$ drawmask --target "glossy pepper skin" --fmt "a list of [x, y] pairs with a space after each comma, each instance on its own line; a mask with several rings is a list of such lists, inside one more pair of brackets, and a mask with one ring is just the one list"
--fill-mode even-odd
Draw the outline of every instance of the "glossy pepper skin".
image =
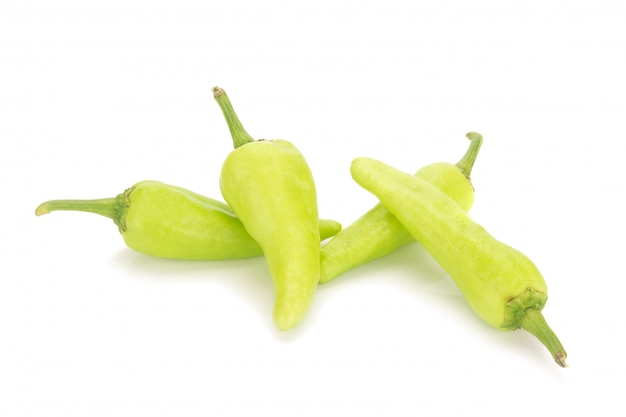
[[[371, 209], [346, 228], [341, 231], [322, 247], [320, 252], [321, 266], [320, 284], [328, 283], [347, 271], [378, 258], [385, 256], [405, 245], [415, 241], [413, 237], [404, 227], [382, 204], [378, 203]], [[475, 132], [469, 132], [466, 136], [471, 141], [468, 150], [461, 160], [456, 165], [443, 162], [433, 163], [422, 168], [415, 173], [416, 176], [434, 185], [459, 204], [463, 210], [468, 211], [474, 203], [474, 189], [470, 179], [471, 171], [483, 139], [481, 135]]]
[[253, 140], [240, 123], [224, 90], [216, 86], [212, 91], [227, 120], [235, 148], [224, 161], [220, 178], [220, 185], [223, 197], [241, 220], [246, 229], [262, 248], [275, 287], [274, 323], [281, 330], [291, 329], [303, 319], [312, 301], [320, 276], [320, 238], [317, 223], [318, 213], [316, 189], [311, 171], [304, 157], [291, 142], [284, 140]]
[[[127, 246], [141, 253], [162, 258], [189, 260], [222, 260], [255, 257], [263, 255], [262, 249], [246, 230], [231, 208], [226, 204], [182, 188], [157, 181], [147, 180], [138, 183], [113, 198], [89, 200], [53, 200], [42, 203], [36, 210], [36, 214], [40, 215], [59, 210], [83, 211], [99, 214], [112, 219], [119, 229]], [[341, 228], [340, 224], [332, 220], [319, 220], [321, 238], [327, 238], [337, 233]]]
[[379, 161], [368, 158], [356, 158], [351, 164], [351, 175], [357, 183], [378, 197], [381, 202], [421, 244], [453, 279], [476, 314], [492, 326], [502, 330], [523, 328], [537, 337], [547, 348], [559, 366], [565, 367], [566, 352], [558, 339], [546, 322], [541, 312], [547, 300], [547, 288], [543, 277], [533, 262], [519, 251], [497, 240], [467, 215], [459, 205], [434, 186], [420, 178], [404, 173]]

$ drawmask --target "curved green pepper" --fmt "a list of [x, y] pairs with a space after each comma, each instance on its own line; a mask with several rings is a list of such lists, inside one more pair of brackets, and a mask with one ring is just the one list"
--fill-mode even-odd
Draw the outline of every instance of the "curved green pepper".
[[[415, 241], [413, 237], [402, 225], [382, 204], [378, 203], [371, 209], [346, 228], [341, 231], [322, 247], [320, 252], [321, 264], [320, 283], [328, 283], [347, 271], [378, 258], [385, 256], [405, 245]], [[458, 203], [463, 210], [468, 211], [474, 203], [474, 190], [470, 178], [471, 171], [477, 155], [482, 144], [482, 136], [475, 132], [469, 132], [466, 137], [471, 140], [470, 146], [461, 160], [455, 165], [443, 162], [438, 162], [425, 166], [415, 173], [416, 176], [434, 185]]]
[[497, 240], [467, 215], [460, 206], [433, 185], [422, 179], [402, 172], [374, 159], [366, 158], [356, 158], [351, 165], [351, 175], [357, 183], [378, 197], [381, 202], [421, 244], [453, 279], [476, 314], [493, 327], [504, 330], [523, 328], [537, 337], [549, 351], [558, 365], [565, 367], [566, 352], [555, 334], [548, 325], [541, 311], [547, 300], [547, 287], [543, 277], [533, 262], [519, 251]]
[[[37, 216], [57, 210], [83, 211], [99, 214], [112, 219], [119, 229], [127, 246], [139, 252], [156, 257], [189, 260], [221, 260], [254, 257], [263, 255], [262, 249], [246, 230], [231, 208], [226, 204], [182, 188], [155, 181], [149, 180], [140, 182], [113, 198], [89, 200], [52, 200], [43, 203], [36, 208]], [[340, 224], [332, 220], [319, 220], [320, 238], [325, 239], [337, 233], [341, 228]]]
[[225, 159], [221, 172], [220, 185], [223, 197], [241, 220], [249, 233], [262, 247], [275, 288], [274, 323], [280, 330], [287, 330], [297, 325], [304, 317], [312, 301], [320, 276], [320, 238], [317, 223], [318, 213], [316, 189], [311, 171], [304, 157], [292, 143], [285, 140], [253, 140], [241, 124], [224, 90], [214, 87], [214, 96], [223, 112], [230, 131], [235, 149]]

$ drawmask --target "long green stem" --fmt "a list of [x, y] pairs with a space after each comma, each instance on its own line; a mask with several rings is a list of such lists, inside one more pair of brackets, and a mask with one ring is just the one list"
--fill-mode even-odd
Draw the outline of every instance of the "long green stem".
[[212, 90], [214, 94], [214, 97], [221, 109], [225, 118], [232, 137], [234, 148], [238, 148], [247, 143], [255, 141], [246, 131], [235, 112], [231, 103], [225, 91], [221, 88], [216, 86]]
[[465, 154], [462, 158], [456, 165], [463, 173], [469, 180], [473, 166], [482, 144], [483, 139], [482, 135], [476, 132], [470, 132], [465, 135], [471, 142], [469, 147]]
[[567, 367], [566, 361], [567, 353], [556, 335], [548, 325], [540, 309], [535, 308], [531, 308], [526, 310], [521, 322], [521, 327], [537, 337], [541, 342], [549, 351], [558, 365], [562, 367]]
[[107, 198], [87, 200], [76, 200], [72, 199], [58, 200], [52, 200], [44, 202], [37, 207], [35, 213], [38, 216], [60, 210], [89, 212], [104, 216], [112, 219], [122, 232], [124, 227], [123, 224], [128, 203], [127, 194], [121, 194], [114, 198]]

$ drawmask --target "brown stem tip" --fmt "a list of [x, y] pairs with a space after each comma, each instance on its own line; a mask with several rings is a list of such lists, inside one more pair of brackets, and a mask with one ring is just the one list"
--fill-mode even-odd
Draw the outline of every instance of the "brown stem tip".
[[225, 93], [225, 91], [221, 88], [217, 86], [216, 86], [212, 88], [212, 91], [214, 95], [214, 99], [215, 98]]

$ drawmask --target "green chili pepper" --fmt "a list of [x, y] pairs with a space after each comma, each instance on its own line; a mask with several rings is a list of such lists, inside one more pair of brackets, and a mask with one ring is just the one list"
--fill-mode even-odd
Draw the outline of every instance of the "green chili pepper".
[[417, 177], [402, 172], [374, 159], [366, 158], [356, 158], [351, 165], [351, 175], [357, 183], [378, 197], [381, 202], [405, 227], [453, 279], [477, 315], [495, 328], [506, 330], [522, 328], [532, 333], [544, 344], [560, 366], [565, 367], [566, 352], [555, 334], [548, 325], [541, 311], [547, 300], [547, 287], [543, 277], [533, 262], [519, 251], [497, 240], [467, 215], [459, 205], [431, 184]]
[[[42, 203], [36, 210], [37, 216], [57, 210], [81, 211], [95, 213], [113, 219], [128, 246], [136, 251], [156, 257], [190, 260], [222, 260], [255, 257], [263, 254], [260, 246], [249, 234], [229, 206], [221, 202], [190, 191], [186, 189], [154, 181], [142, 181], [113, 198], [89, 200], [53, 200]], [[341, 228], [340, 224], [332, 220], [319, 220], [320, 238], [325, 239], [337, 233]]]
[[[321, 249], [320, 253], [321, 261], [321, 272], [320, 283], [327, 283], [349, 270], [378, 258], [385, 256], [405, 245], [415, 241], [413, 237], [402, 225], [382, 204], [378, 203], [366, 213], [336, 235], [325, 245]], [[474, 190], [470, 178], [472, 168], [482, 143], [482, 136], [475, 132], [469, 132], [466, 137], [471, 140], [470, 146], [461, 160], [455, 165], [443, 162], [438, 162], [425, 166], [415, 173], [416, 176], [434, 185], [458, 203], [464, 211], [468, 211], [474, 203]]]
[[316, 189], [311, 171], [304, 157], [293, 144], [285, 140], [255, 140], [246, 132], [234, 111], [228, 97], [220, 87], [214, 87], [214, 96], [223, 112], [230, 131], [235, 149], [225, 159], [221, 172], [220, 185], [223, 197], [241, 220], [249, 233], [262, 247], [275, 288], [274, 322], [279, 329], [286, 330], [296, 326], [304, 317], [312, 301], [320, 276], [320, 238], [317, 223], [318, 212]]

